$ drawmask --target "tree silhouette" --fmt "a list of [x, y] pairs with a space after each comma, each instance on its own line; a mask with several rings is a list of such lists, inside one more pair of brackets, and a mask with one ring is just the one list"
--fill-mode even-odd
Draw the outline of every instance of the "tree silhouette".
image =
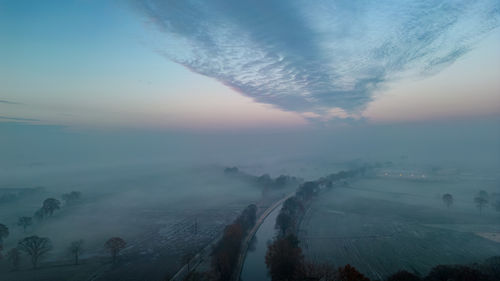
[[126, 243], [122, 238], [118, 237], [111, 237], [105, 244], [105, 248], [109, 250], [110, 254], [111, 254], [113, 263], [117, 262], [116, 261], [116, 259], [120, 251], [125, 248], [126, 244]]
[[26, 232], [26, 228], [31, 225], [32, 225], [32, 218], [30, 217], [23, 216], [18, 219], [18, 221], [17, 225], [23, 227], [23, 232]]
[[485, 191], [483, 190], [482, 189], [474, 199], [474, 201], [478, 209], [479, 209], [480, 213], [482, 213], [482, 209], [487, 206], [488, 202], [488, 193]]
[[292, 280], [303, 272], [303, 257], [301, 249], [298, 245], [298, 239], [293, 235], [288, 235], [287, 237], [279, 238], [269, 245], [266, 255], [265, 260], [268, 269], [271, 276], [272, 280]]
[[448, 209], [453, 203], [453, 196], [451, 194], [447, 193], [442, 196], [442, 199], [444, 203], [447, 207]]
[[3, 224], [0, 224], [0, 245], [3, 244], [3, 239], [7, 238], [9, 235], [9, 230], [7, 226]]
[[480, 190], [478, 194], [479, 197], [487, 198], [489, 197], [488, 193], [484, 190]]
[[338, 281], [371, 281], [352, 266], [348, 264], [347, 265], [338, 269]]
[[244, 232], [246, 232], [252, 228], [255, 225], [256, 219], [257, 206], [255, 204], [251, 204], [246, 207], [238, 218], [237, 221], [239, 221], [241, 224]]
[[217, 276], [216, 279], [220, 281], [226, 281], [231, 279], [235, 266], [241, 246], [242, 241], [244, 232], [242, 226], [240, 222], [236, 221], [225, 228], [224, 233], [222, 238], [215, 246], [213, 250], [212, 256], [212, 260], [211, 264], [213, 273]]
[[23, 251], [31, 257], [31, 262], [34, 269], [36, 269], [40, 258], [44, 256], [48, 252], [52, 249], [51, 241], [47, 238], [35, 236], [30, 236], [23, 239], [18, 243], [18, 248]]
[[280, 212], [276, 219], [275, 229], [277, 229], [280, 231], [280, 235], [283, 236], [285, 236], [290, 228], [294, 225], [294, 220], [289, 214], [282, 212]]
[[12, 248], [7, 254], [7, 259], [11, 265], [14, 271], [19, 269], [20, 260], [21, 256], [20, 255], [20, 251], [16, 248]]
[[60, 201], [54, 198], [47, 198], [43, 203], [42, 209], [44, 213], [49, 215], [52, 216], [53, 212], [56, 210], [60, 209], [60, 205], [61, 205]]
[[80, 255], [83, 251], [83, 247], [84, 241], [81, 239], [71, 242], [71, 243], [68, 249], [68, 250], [74, 257], [74, 264], [77, 265], [79, 264], [79, 257]]

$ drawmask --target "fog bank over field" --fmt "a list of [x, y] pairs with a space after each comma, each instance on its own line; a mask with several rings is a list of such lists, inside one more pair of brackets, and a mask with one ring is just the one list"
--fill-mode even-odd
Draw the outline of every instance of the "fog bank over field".
[[[0, 123], [0, 223], [9, 226], [10, 233], [3, 243], [4, 249], [14, 249], [21, 238], [32, 235], [49, 238], [53, 247], [40, 263], [41, 271], [26, 271], [30, 266], [26, 258], [21, 262], [20, 271], [9, 271], [8, 262], [0, 263], [0, 271], [7, 280], [32, 280], [34, 272], [50, 280], [55, 276], [72, 276], [76, 272], [85, 277], [97, 275], [96, 280], [138, 280], [146, 277], [150, 280], [163, 280], [174, 275], [186, 262], [185, 258], [211, 245], [248, 205], [255, 204], [258, 215], [277, 201], [295, 192], [304, 181], [313, 181], [338, 172], [373, 167], [364, 180], [348, 179], [317, 200], [319, 206], [328, 206], [324, 218], [312, 208], [301, 227], [312, 235], [316, 231], [330, 233], [318, 225], [329, 219], [337, 221], [336, 215], [359, 217], [359, 223], [348, 227], [350, 232], [344, 235], [357, 237], [359, 229], [368, 225], [363, 221], [384, 220], [387, 214], [400, 214], [402, 222], [413, 221], [422, 225], [423, 233], [446, 232], [448, 228], [461, 227], [486, 248], [493, 242], [477, 235], [492, 235], [499, 231], [495, 220], [498, 216], [492, 204], [481, 217], [472, 200], [482, 188], [494, 197], [498, 192], [500, 164], [500, 133], [496, 122], [475, 120], [382, 125], [368, 124], [345, 124], [341, 126], [304, 129], [274, 129], [218, 131], [176, 131], [92, 130], [20, 123]], [[446, 192], [451, 193], [455, 199], [456, 225], [447, 226], [447, 219], [438, 222], [413, 215], [422, 206], [438, 212], [445, 210], [440, 196]], [[350, 256], [331, 252], [314, 251], [324, 247], [312, 237], [299, 237], [311, 247], [305, 253], [307, 258], [325, 256], [327, 261], [334, 259], [335, 264], [353, 263]], [[109, 254], [103, 246], [106, 240], [116, 236], [123, 238], [127, 243], [116, 266], [110, 264]], [[85, 241], [81, 267], [73, 267], [67, 246], [80, 239]], [[36, 213], [48, 198], [60, 199], [62, 203], [53, 215], [38, 219]], [[422, 267], [422, 271], [442, 262], [457, 261], [464, 262], [475, 261], [486, 256], [477, 254], [471, 259], [436, 259]], [[82, 193], [78, 204], [65, 201], [64, 195], [74, 191]], [[24, 230], [17, 223], [23, 216], [33, 217], [33, 223]], [[380, 267], [380, 274], [390, 274], [393, 268]], [[382, 207], [394, 201], [394, 211]], [[375, 219], [365, 218], [376, 211], [380, 211]], [[369, 274], [369, 270], [359, 262], [359, 267]], [[210, 270], [202, 265], [197, 270]], [[423, 238], [422, 243], [433, 243]], [[417, 260], [426, 255], [415, 255]]]
[[218, 0], [32, 1], [0, 0], [0, 259], [0, 281], [137, 281], [216, 281], [351, 280], [436, 280], [497, 280], [500, 275], [500, 94], [500, 0], [345, 1], [240, 1]]
[[293, 169], [294, 164], [300, 164], [301, 168], [308, 167], [320, 167], [327, 163], [351, 161], [386, 161], [405, 160], [407, 164], [443, 165], [483, 170], [498, 171], [500, 164], [500, 130], [497, 120], [470, 120], [468, 121], [441, 121], [406, 124], [374, 125], [345, 125], [332, 128], [294, 129], [239, 130], [211, 132], [179, 131], [131, 131], [80, 130], [47, 125], [31, 125], [19, 123], [0, 123], [0, 127], [3, 132], [0, 136], [0, 170], [3, 179], [20, 176], [27, 171], [30, 176], [51, 171], [53, 167], [59, 172], [75, 169], [98, 169], [102, 167], [119, 167], [162, 163], [177, 166], [208, 165], [234, 165], [251, 167], [257, 172], [280, 173], [279, 169]]

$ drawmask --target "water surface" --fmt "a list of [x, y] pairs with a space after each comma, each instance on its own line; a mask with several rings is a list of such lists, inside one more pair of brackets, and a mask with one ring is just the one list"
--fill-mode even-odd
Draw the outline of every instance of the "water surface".
[[275, 234], [275, 229], [274, 229], [276, 218], [281, 209], [281, 204], [268, 215], [257, 231], [254, 237], [254, 241], [252, 246], [247, 253], [240, 278], [240, 280], [247, 281], [266, 281], [271, 279], [267, 272], [267, 267], [265, 263], [265, 257], [267, 249], [267, 246], [273, 238]]

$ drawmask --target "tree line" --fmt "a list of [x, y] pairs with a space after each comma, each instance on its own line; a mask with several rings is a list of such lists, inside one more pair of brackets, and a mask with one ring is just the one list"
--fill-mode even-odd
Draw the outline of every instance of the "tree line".
[[225, 175], [239, 178], [247, 182], [269, 189], [276, 188], [280, 188], [284, 187], [288, 185], [296, 185], [300, 184], [303, 180], [299, 178], [293, 176], [285, 175], [281, 175], [273, 179], [269, 174], [264, 174], [260, 176], [251, 175], [241, 171], [236, 167], [227, 167], [223, 170]]
[[[40, 261], [54, 248], [50, 239], [46, 237], [40, 237], [36, 235], [31, 235], [19, 240], [16, 246], [8, 250], [4, 256], [4, 241], [10, 234], [8, 226], [4, 224], [0, 223], [0, 259], [5, 258], [10, 263], [12, 270], [18, 270], [20, 266], [23, 254], [28, 256], [33, 269], [37, 269]], [[34, 225], [34, 220], [41, 222], [53, 216], [54, 212], [60, 210], [62, 206], [61, 201], [52, 197], [44, 200], [41, 207], [34, 213], [33, 217], [23, 216], [18, 218], [17, 225], [23, 229], [23, 233], [26, 233], [27, 229]], [[113, 264], [115, 263], [120, 252], [126, 246], [126, 242], [121, 237], [112, 237], [105, 242], [104, 247], [110, 253]], [[67, 253], [73, 257], [75, 266], [79, 264], [79, 258], [84, 250], [84, 241], [80, 239], [71, 242], [68, 246]], [[64, 206], [74, 206], [81, 202], [82, 198], [81, 192], [73, 191], [68, 193], [62, 194], [61, 198], [64, 202]]]
[[[28, 257], [33, 269], [37, 269], [40, 261], [42, 259], [54, 248], [50, 239], [46, 237], [40, 237], [36, 235], [32, 235], [19, 240], [16, 247], [10, 249], [7, 253], [5, 257], [10, 264], [12, 270], [19, 270], [23, 253]], [[120, 251], [126, 247], [126, 243], [121, 237], [112, 237], [105, 242], [104, 247], [110, 254], [112, 263], [115, 264]], [[67, 253], [73, 257], [74, 265], [79, 265], [79, 258], [84, 251], [84, 240], [80, 239], [71, 242], [67, 249]], [[0, 233], [3, 233], [3, 237], [5, 237], [5, 226], [0, 223]], [[3, 257], [1, 251], [0, 252], [0, 261]], [[3, 244], [0, 244], [0, 250], [3, 249]], [[8, 235], [8, 229], [7, 231], [7, 237]]]
[[224, 229], [223, 236], [214, 247], [212, 252], [211, 273], [211, 279], [223, 281], [228, 281], [232, 278], [241, 249], [242, 243], [245, 236], [252, 228], [256, 222], [257, 207], [254, 203], [245, 208], [241, 214], [237, 217], [233, 223], [229, 225]]
[[317, 196], [322, 188], [331, 189], [337, 184], [347, 184], [346, 180], [355, 177], [365, 175], [366, 173], [371, 167], [370, 165], [365, 165], [359, 168], [347, 171], [341, 171], [337, 173], [333, 173], [314, 181], [308, 181], [301, 184], [298, 188], [294, 196], [291, 197], [284, 202], [276, 221], [275, 228], [279, 230], [279, 236], [283, 237], [289, 234], [296, 234], [298, 224], [305, 211], [306, 207], [314, 196]]
[[[276, 219], [275, 227], [278, 232], [273, 242], [268, 247], [265, 260], [270, 275], [273, 281], [282, 280], [290, 281], [295, 280], [355, 280], [365, 281], [365, 277], [349, 265], [332, 272], [326, 264], [320, 266], [306, 263], [300, 246], [300, 242], [297, 237], [298, 227], [308, 205], [315, 196], [317, 196], [322, 188], [330, 189], [348, 179], [365, 174], [370, 167], [366, 165], [360, 168], [331, 174], [314, 181], [309, 181], [301, 184], [294, 195], [285, 201]], [[324, 279], [331, 277], [342, 279]], [[315, 276], [320, 276], [320, 279], [315, 279]], [[347, 279], [349, 278], [359, 278], [357, 279]]]
[[[298, 226], [307, 206], [312, 198], [317, 196], [322, 187], [330, 188], [341, 181], [364, 174], [371, 166], [366, 166], [352, 171], [344, 171], [327, 176], [315, 181], [305, 182], [298, 189], [295, 195], [285, 201], [276, 220], [277, 235], [268, 248], [265, 259], [272, 281], [302, 281], [306, 280], [337, 281], [371, 281], [365, 276], [354, 267], [348, 264], [342, 267], [336, 268], [329, 264], [318, 264], [307, 262], [304, 257], [297, 234]], [[500, 281], [500, 257], [492, 257], [482, 264], [466, 265], [439, 265], [435, 267], [425, 276], [403, 270], [397, 272], [385, 279], [387, 281], [441, 281], [445, 280], [464, 281]], [[485, 191], [479, 191], [473, 200], [480, 212], [486, 207], [489, 201], [489, 194]], [[453, 196], [448, 193], [442, 196], [443, 203], [449, 208], [453, 203]], [[491, 204], [500, 212], [500, 198], [499, 194], [494, 194], [495, 203]]]
[[[496, 211], [500, 212], [500, 194], [494, 193], [492, 194], [491, 199], [489, 194], [485, 190], [481, 190], [473, 197], [473, 201], [475, 204], [480, 213], [481, 214], [485, 208], [487, 208], [490, 204]], [[441, 199], [448, 209], [449, 208], [454, 204], [454, 198], [452, 194], [448, 193], [445, 193]]]

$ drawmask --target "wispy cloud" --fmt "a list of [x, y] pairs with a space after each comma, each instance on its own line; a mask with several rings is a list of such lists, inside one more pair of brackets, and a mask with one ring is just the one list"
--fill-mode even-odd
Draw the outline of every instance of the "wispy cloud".
[[22, 121], [37, 122], [41, 120], [37, 119], [27, 118], [16, 117], [0, 116], [0, 120], [17, 121]]
[[17, 105], [21, 105], [21, 103], [17, 102], [10, 101], [6, 100], [0, 100], [1, 105], [2, 104]]
[[136, 5], [168, 38], [169, 46], [161, 50], [168, 58], [185, 66], [193, 71], [216, 79], [228, 86], [260, 102], [272, 104], [286, 110], [301, 112], [313, 119], [317, 114], [329, 118], [345, 118], [365, 106], [371, 99], [372, 93], [387, 81], [396, 79], [404, 72], [410, 71], [417, 75], [426, 75], [436, 73], [468, 52], [485, 33], [500, 26], [500, 2], [496, 0], [472, 1], [438, 0], [414, 1], [406, 0], [356, 1], [346, 0], [330, 1], [324, 0], [312, 1], [300, 0], [290, 1], [218, 0], [208, 1], [186, 0], [136, 0]]

